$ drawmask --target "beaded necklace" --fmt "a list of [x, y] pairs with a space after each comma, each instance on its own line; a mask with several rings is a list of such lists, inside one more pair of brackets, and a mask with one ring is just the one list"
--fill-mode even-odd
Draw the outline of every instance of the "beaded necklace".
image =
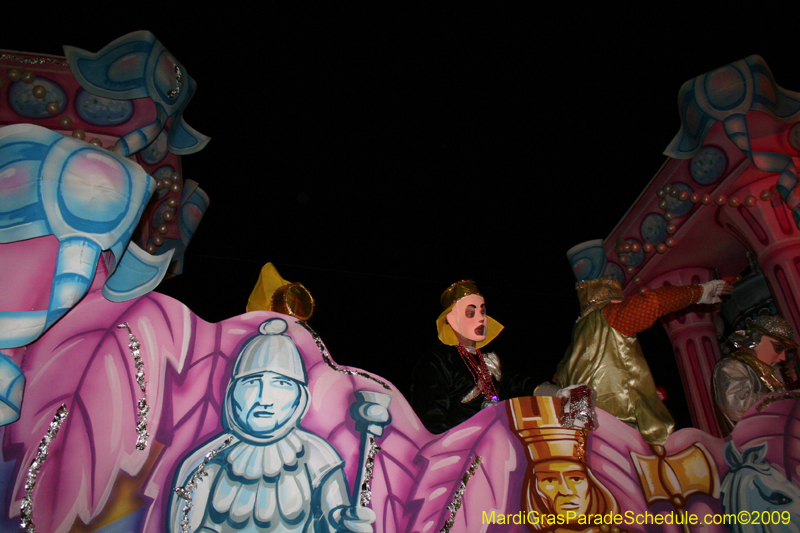
[[475, 383], [479, 388], [487, 402], [495, 403], [499, 401], [499, 397], [490, 373], [484, 360], [481, 351], [477, 349], [474, 355], [467, 350], [460, 342], [458, 345], [458, 351], [469, 370]]

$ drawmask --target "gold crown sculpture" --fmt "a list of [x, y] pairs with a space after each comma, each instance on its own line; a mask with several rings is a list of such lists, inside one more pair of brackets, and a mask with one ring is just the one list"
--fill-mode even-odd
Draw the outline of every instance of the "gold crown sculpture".
[[532, 463], [558, 458], [577, 460], [580, 454], [581, 429], [563, 428], [558, 420], [562, 402], [559, 398], [543, 396], [516, 398], [509, 400], [508, 407], [514, 428], [527, 450], [529, 458]]
[[[507, 402], [511, 429], [516, 432], [526, 449], [529, 465], [526, 471], [521, 500], [521, 508], [526, 513], [535, 512], [541, 514], [553, 513], [537, 489], [536, 467], [547, 461], [563, 461], [579, 465], [586, 475], [591, 488], [587, 491], [588, 505], [585, 514], [618, 514], [620, 509], [615, 497], [596, 477], [586, 461], [586, 453], [587, 431], [562, 427], [559, 421], [559, 414], [562, 409], [562, 401], [558, 398], [543, 396], [513, 398]], [[526, 525], [530, 531], [538, 531], [540, 526]]]
[[282, 278], [272, 263], [267, 263], [262, 268], [256, 284], [248, 300], [246, 311], [267, 310], [289, 315], [301, 320], [306, 321], [312, 316], [315, 304], [314, 300], [309, 291], [301, 283], [292, 283]]

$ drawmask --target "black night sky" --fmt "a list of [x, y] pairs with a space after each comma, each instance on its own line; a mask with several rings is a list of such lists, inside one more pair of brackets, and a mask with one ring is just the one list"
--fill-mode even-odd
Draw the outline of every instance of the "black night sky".
[[[199, 87], [184, 116], [190, 125], [213, 139], [202, 152], [183, 158], [184, 177], [199, 182], [212, 202], [186, 254], [184, 275], [165, 282], [159, 290], [182, 301], [204, 320], [215, 322], [242, 313], [261, 266], [271, 260], [286, 279], [302, 282], [316, 298], [317, 310], [310, 322], [338, 362], [379, 373], [405, 391], [415, 359], [437, 343], [434, 321], [440, 312], [439, 295], [452, 281], [473, 278], [485, 294], [490, 314], [507, 328], [492, 345], [505, 361], [513, 361], [539, 381], [550, 378], [565, 350], [578, 308], [565, 251], [575, 244], [608, 235], [665, 160], [662, 152], [678, 130], [677, 92], [684, 81], [754, 53], [763, 56], [781, 87], [800, 91], [795, 32], [782, 22], [795, 18], [784, 12], [717, 13], [709, 10], [638, 15], [570, 4], [569, 8], [479, 11], [461, 6], [402, 8], [352, 6], [246, 11], [238, 3], [234, 13], [223, 13], [221, 4], [203, 13], [199, 4], [189, 10], [100, 16], [78, 8], [48, 28], [36, 20], [6, 20], [0, 48], [60, 55], [64, 43], [92, 51], [133, 30], [150, 29], [184, 65]], [[690, 424], [666, 335], [657, 325], [642, 340], [657, 381], [672, 394], [668, 404], [681, 425]]]

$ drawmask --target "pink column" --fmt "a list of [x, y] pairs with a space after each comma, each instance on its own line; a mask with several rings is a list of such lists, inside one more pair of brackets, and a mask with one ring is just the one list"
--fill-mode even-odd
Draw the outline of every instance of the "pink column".
[[[694, 306], [688, 309], [665, 317], [661, 320], [672, 343], [694, 426], [712, 435], [721, 437], [722, 433], [717, 422], [712, 393], [712, 380], [714, 366], [722, 355], [717, 339], [717, 328], [715, 322], [715, 308], [711, 306]], [[713, 271], [707, 268], [686, 268], [666, 273], [646, 283], [652, 288], [670, 285], [674, 286], [698, 284], [713, 279]]]
[[[790, 211], [777, 194], [770, 201], [766, 202], [759, 199], [753, 208], [741, 206], [735, 208], [727, 205], [720, 209], [718, 220], [723, 227], [739, 239], [755, 256], [766, 279], [780, 315], [789, 321], [797, 333], [800, 323], [800, 307], [797, 302], [800, 291], [800, 233]], [[731, 194], [743, 200], [750, 195], [759, 198], [760, 193], [775, 184], [776, 179], [774, 175], [742, 188]]]

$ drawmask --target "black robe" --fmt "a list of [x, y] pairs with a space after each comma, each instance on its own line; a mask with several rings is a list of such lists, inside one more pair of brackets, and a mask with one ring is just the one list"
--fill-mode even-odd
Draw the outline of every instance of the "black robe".
[[[481, 410], [485, 397], [481, 394], [467, 403], [462, 403], [462, 399], [472, 391], [476, 384], [470, 371], [462, 359], [456, 346], [440, 345], [419, 360], [413, 372], [410, 399], [411, 405], [427, 429], [434, 434], [442, 433], [465, 421]], [[533, 395], [532, 380], [507, 371], [501, 360], [501, 378], [499, 382], [493, 378], [500, 400], [505, 400], [513, 397]]]

